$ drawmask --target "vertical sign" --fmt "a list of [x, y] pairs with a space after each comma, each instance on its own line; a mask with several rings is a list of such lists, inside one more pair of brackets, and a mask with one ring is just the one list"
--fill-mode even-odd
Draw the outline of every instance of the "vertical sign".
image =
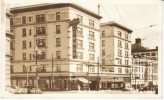
[[73, 59], [76, 59], [77, 57], [77, 44], [76, 46], [77, 42], [77, 35], [76, 34], [77, 26], [80, 22], [78, 17], [77, 19], [72, 19], [74, 20], [70, 21], [69, 26], [72, 26], [73, 35], [72, 38], [73, 39], [72, 42], [73, 47], [72, 45], [73, 49], [72, 47], [73, 50], [72, 52], [73, 56]]

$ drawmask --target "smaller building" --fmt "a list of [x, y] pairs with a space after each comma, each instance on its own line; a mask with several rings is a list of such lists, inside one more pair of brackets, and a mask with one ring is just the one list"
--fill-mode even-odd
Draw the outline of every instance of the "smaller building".
[[132, 61], [131, 74], [131, 85], [135, 88], [141, 88], [139, 87], [146, 85], [144, 86], [148, 86], [148, 85], [151, 81], [155, 87], [156, 86], [158, 85], [158, 61], [150, 59], [147, 58], [141, 55], [133, 55]]
[[132, 56], [133, 54], [132, 62], [132, 66], [131, 71], [132, 69], [131, 78], [131, 82], [132, 86], [135, 86], [133, 87], [138, 88], [144, 85], [146, 85], [146, 86], [151, 82], [152, 82], [154, 86], [158, 85], [158, 47], [157, 47], [154, 49], [150, 49], [146, 47], [142, 46], [142, 43], [141, 38], [136, 38], [135, 42], [136, 43], [132, 44]]

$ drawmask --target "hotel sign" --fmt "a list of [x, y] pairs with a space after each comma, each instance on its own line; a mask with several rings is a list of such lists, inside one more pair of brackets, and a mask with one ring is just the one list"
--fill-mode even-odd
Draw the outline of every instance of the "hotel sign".
[[72, 19], [74, 20], [70, 21], [69, 26], [72, 26], [72, 33], [73, 31], [72, 41], [73, 47], [72, 45], [73, 49], [72, 47], [73, 51], [72, 49], [73, 59], [76, 59], [77, 57], [77, 44], [76, 46], [77, 42], [77, 36], [76, 32], [77, 28], [77, 26], [80, 22], [78, 17], [77, 19]]

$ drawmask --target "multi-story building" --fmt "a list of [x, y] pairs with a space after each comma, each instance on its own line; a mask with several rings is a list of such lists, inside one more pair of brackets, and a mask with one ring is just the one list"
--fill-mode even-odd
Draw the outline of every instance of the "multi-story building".
[[130, 75], [131, 59], [131, 37], [132, 30], [126, 27], [115, 22], [111, 21], [112, 22], [102, 23], [101, 25], [100, 46], [101, 50], [100, 52], [102, 64], [101, 66], [103, 69], [101, 70], [108, 70], [109, 72], [108, 78], [109, 76], [111, 80], [107, 80], [107, 84], [108, 84], [110, 88], [114, 89], [118, 89], [124, 87], [122, 86], [126, 86], [130, 85]]
[[[79, 81], [83, 83], [89, 83], [86, 78], [88, 77], [88, 70], [93, 73], [97, 73], [96, 67], [97, 69], [98, 63], [99, 52], [100, 22], [101, 16], [85, 9], [75, 4], [67, 3], [60, 3], [58, 4], [43, 4], [28, 6], [12, 8], [10, 12], [14, 15], [11, 19], [12, 24], [11, 26], [14, 33], [14, 38], [12, 42], [13, 47], [12, 52], [11, 81], [12, 85], [16, 85], [22, 87], [26, 85], [31, 85], [38, 86], [42, 90], [47, 90], [51, 89], [58, 90], [64, 90], [77, 89], [78, 83], [82, 88], [84, 84], [79, 83]], [[91, 84], [95, 84], [93, 81]], [[28, 81], [27, 78], [27, 73], [28, 75]]]
[[139, 54], [140, 55], [145, 55], [152, 59], [153, 60], [158, 60], [158, 47], [157, 47], [154, 49], [150, 49], [146, 47], [142, 46], [142, 43], [141, 38], [136, 38], [135, 44], [132, 44], [132, 54], [135, 55]]
[[156, 86], [158, 85], [158, 61], [152, 60], [153, 59], [148, 59], [145, 57], [141, 55], [138, 56], [134, 55], [133, 59], [132, 57], [132, 62], [131, 77], [131, 85], [136, 88], [138, 88], [145, 85], [146, 87], [149, 83], [150, 82], [154, 83], [152, 84]]
[[[147, 86], [151, 81], [153, 84], [154, 85], [158, 85], [158, 47], [155, 48], [157, 49], [150, 49], [146, 47], [142, 46], [141, 38], [137, 38], [134, 45], [133, 43], [132, 46], [132, 56], [133, 54], [132, 62], [133, 60], [132, 69], [132, 74], [131, 76], [132, 80], [132, 84], [133, 86], [137, 86], [136, 88], [140, 87], [141, 86], [145, 85]], [[136, 77], [138, 78], [135, 78]]]
[[6, 64], [5, 71], [6, 75], [5, 73], [6, 81], [6, 87], [10, 87], [11, 86], [10, 75], [10, 56], [11, 58], [10, 49], [10, 44], [12, 37], [13, 39], [13, 34], [10, 30], [10, 18], [12, 15], [10, 12], [9, 6], [7, 4], [6, 6], [6, 22], [5, 20], [6, 28]]

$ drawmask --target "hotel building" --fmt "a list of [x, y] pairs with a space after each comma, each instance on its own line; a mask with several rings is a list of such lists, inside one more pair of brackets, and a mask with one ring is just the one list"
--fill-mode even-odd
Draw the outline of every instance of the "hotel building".
[[109, 88], [114, 89], [121, 89], [125, 86], [129, 86], [130, 84], [130, 77], [131, 59], [131, 36], [132, 30], [128, 28], [113, 21], [105, 23], [103, 23], [101, 25], [100, 45], [100, 47], [101, 51], [100, 51], [102, 66], [101, 64], [102, 70], [105, 70], [109, 72], [108, 79], [110, 80], [106, 80], [106, 84], [107, 83]]
[[[87, 72], [97, 73], [99, 52], [100, 32], [100, 22], [101, 16], [83, 8], [75, 4], [67, 3], [60, 3], [58, 4], [43, 4], [12, 8], [11, 7], [11, 12], [14, 16], [10, 19], [12, 23], [11, 28], [14, 33], [14, 38], [12, 41], [11, 51], [12, 55], [11, 76], [11, 85], [16, 86], [23, 87], [28, 84], [29, 85], [38, 86], [42, 90], [76, 90], [79, 84], [81, 88], [85, 88], [85, 83], [96, 84], [96, 80], [89, 82], [87, 79], [89, 73]], [[97, 77], [95, 73], [94, 76], [91, 77]]]

